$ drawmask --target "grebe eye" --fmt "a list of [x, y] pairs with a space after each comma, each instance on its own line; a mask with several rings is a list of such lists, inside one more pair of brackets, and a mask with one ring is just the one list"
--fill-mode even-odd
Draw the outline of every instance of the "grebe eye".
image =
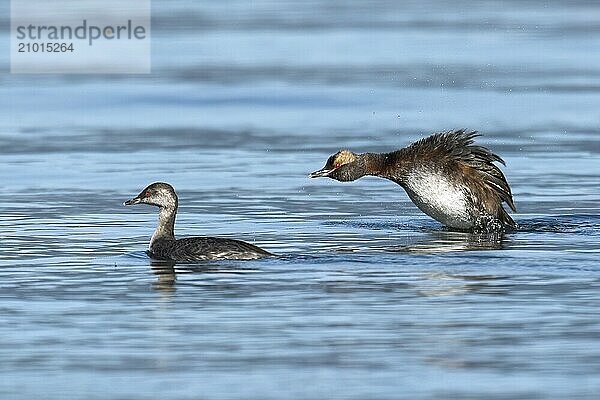
[[152, 195], [150, 191], [146, 191], [148, 192], [145, 192], [144, 197], [150, 197]]
[[336, 169], [340, 167], [342, 165], [339, 163], [334, 163], [334, 168], [336, 168]]

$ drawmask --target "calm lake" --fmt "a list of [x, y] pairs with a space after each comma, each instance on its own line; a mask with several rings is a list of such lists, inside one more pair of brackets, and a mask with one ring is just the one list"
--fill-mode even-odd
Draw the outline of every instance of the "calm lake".
[[[163, 399], [597, 399], [600, 392], [600, 4], [586, 1], [507, 1], [393, 1], [227, 2], [157, 1], [153, 4], [152, 75], [9, 75], [8, 18], [1, 19], [0, 138], [0, 399]], [[461, 127], [482, 131], [478, 142], [500, 154], [508, 164], [503, 169], [513, 189], [520, 229], [499, 239], [452, 232], [418, 211], [398, 185], [371, 177], [347, 184], [307, 178], [341, 147], [359, 152], [395, 150], [433, 132]], [[233, 261], [166, 267], [153, 264], [144, 253], [157, 220], [156, 209], [142, 206], [127, 208], [121, 204], [153, 181], [168, 181], [178, 190], [180, 205], [175, 234], [223, 236], [245, 240], [278, 254], [278, 258], [247, 262]]]

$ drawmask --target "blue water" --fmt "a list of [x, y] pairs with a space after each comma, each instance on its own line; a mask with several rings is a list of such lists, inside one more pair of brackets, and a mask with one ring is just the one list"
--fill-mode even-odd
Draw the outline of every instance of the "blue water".
[[[8, 399], [442, 399], [597, 399], [600, 386], [600, 5], [590, 2], [392, 2], [208, 2], [172, 1], [153, 4], [153, 74], [146, 76], [35, 76], [0, 74], [0, 397]], [[349, 184], [306, 178], [340, 147], [361, 151], [390, 151], [435, 131], [460, 127], [481, 130], [480, 141], [507, 160], [505, 171], [514, 193], [520, 230], [498, 239], [451, 232], [418, 211], [397, 184], [369, 177]], [[152, 181], [169, 181], [179, 192], [180, 206], [175, 234], [234, 237], [252, 242], [281, 256], [272, 260], [167, 266], [152, 263], [143, 253], [157, 221], [155, 209], [120, 205]], [[9, 69], [7, 33], [3, 28], [0, 48], [2, 71]]]

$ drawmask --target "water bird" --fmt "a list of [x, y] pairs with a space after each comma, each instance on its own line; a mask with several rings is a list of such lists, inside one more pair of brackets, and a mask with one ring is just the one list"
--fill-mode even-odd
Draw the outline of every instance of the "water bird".
[[404, 148], [388, 153], [369, 153], [357, 154], [347, 150], [341, 150], [329, 157], [323, 168], [310, 174], [311, 178], [326, 177], [342, 182], [353, 181], [365, 176], [375, 176], [390, 180], [401, 186], [415, 205], [424, 213], [445, 225], [456, 230], [482, 232], [497, 232], [518, 226], [501, 204], [505, 203], [516, 212], [511, 190], [505, 176], [495, 163], [505, 164], [504, 160], [486, 148], [475, 144], [473, 139], [481, 135], [477, 132], [459, 129], [435, 134], [415, 142]]
[[175, 239], [174, 228], [178, 204], [178, 197], [174, 189], [170, 184], [162, 182], [155, 182], [146, 187], [135, 197], [124, 202], [125, 206], [140, 204], [146, 204], [159, 207], [159, 216], [158, 225], [151, 239], [147, 252], [148, 256], [157, 260], [183, 261], [188, 262], [192, 261], [223, 260], [227, 259], [248, 260], [272, 256], [269, 252], [251, 244], [238, 240], [213, 237], [194, 237]]

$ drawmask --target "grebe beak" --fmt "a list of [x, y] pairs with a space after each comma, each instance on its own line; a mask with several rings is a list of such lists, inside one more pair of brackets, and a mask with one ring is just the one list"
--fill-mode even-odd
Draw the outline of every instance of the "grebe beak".
[[132, 205], [139, 204], [141, 201], [142, 200], [138, 197], [134, 197], [136, 198], [133, 198], [124, 202], [123, 205], [127, 206]]
[[335, 168], [331, 169], [329, 169], [323, 168], [323, 169], [313, 172], [310, 174], [309, 175], [310, 178], [325, 177], [326, 177], [332, 172], [336, 169]]

